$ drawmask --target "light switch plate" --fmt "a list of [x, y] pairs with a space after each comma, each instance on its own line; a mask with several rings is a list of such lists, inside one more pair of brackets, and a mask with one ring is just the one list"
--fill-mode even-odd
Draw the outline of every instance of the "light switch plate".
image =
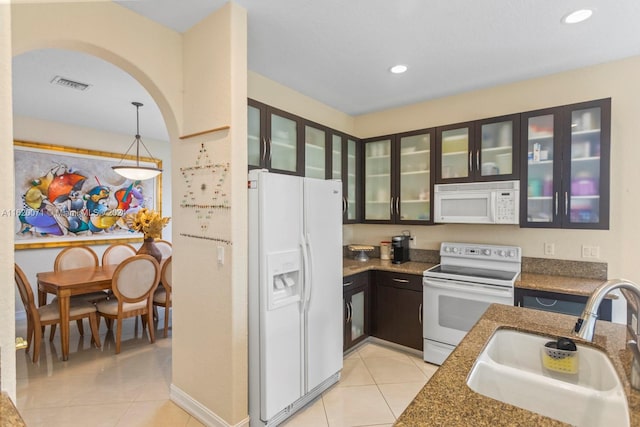
[[224, 263], [225, 251], [223, 246], [217, 246], [217, 258], [218, 264], [223, 265]]

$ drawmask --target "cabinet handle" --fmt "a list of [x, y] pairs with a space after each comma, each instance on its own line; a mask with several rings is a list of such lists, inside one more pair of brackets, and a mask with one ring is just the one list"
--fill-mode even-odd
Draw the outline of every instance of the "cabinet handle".
[[399, 209], [399, 197], [396, 197], [396, 208], [395, 206], [396, 211], [396, 215], [400, 216]]
[[269, 143], [268, 160], [269, 164], [271, 163], [272, 153], [271, 147], [272, 143], [271, 139], [269, 137]]
[[477, 150], [476, 155], [476, 171], [480, 171], [480, 150]]
[[266, 162], [266, 158], [267, 142], [266, 137], [264, 137], [262, 141], [263, 142], [262, 147], [262, 152], [261, 161], [264, 165], [265, 160]]
[[343, 215], [347, 210], [348, 206], [348, 202], [346, 198], [346, 197], [343, 196], [343, 211], [342, 209]]
[[545, 307], [551, 307], [555, 306], [558, 302], [558, 300], [553, 300], [549, 299], [549, 301], [553, 301], [549, 303], [548, 304], [541, 301], [541, 299], [537, 297], [535, 297], [537, 303]]
[[569, 215], [568, 214], [568, 192], [565, 191], [565, 216]]
[[346, 283], [343, 283], [343, 287], [346, 287], [351, 285], [355, 282], [352, 281], [350, 281]]
[[401, 283], [409, 283], [409, 280], [394, 278], [392, 278], [393, 281]]
[[395, 198], [391, 197], [390, 200], [390, 214], [391, 218], [393, 217], [394, 213], [393, 199]]
[[473, 171], [472, 170], [472, 153], [473, 152], [469, 151], [469, 172]]
[[347, 322], [351, 322], [352, 318], [352, 304], [350, 301], [348, 304], [349, 311], [348, 309], [348, 318]]
[[555, 215], [557, 218], [558, 214], [558, 192], [555, 192]]
[[422, 326], [422, 303], [420, 303], [419, 308], [418, 319], [419, 317], [419, 322]]

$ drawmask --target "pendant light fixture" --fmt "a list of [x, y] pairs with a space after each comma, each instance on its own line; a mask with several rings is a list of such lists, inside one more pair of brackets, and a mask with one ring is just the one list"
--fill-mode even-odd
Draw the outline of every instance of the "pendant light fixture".
[[[136, 108], [136, 133], [135, 138], [118, 165], [111, 167], [115, 172], [124, 177], [133, 180], [143, 180], [150, 179], [158, 175], [163, 171], [160, 168], [140, 165], [140, 146], [141, 144], [152, 159], [153, 157], [141, 139], [139, 128], [139, 108], [143, 106], [143, 104], [139, 102], [131, 102]], [[136, 151], [135, 165], [125, 165], [122, 163], [135, 143]]]

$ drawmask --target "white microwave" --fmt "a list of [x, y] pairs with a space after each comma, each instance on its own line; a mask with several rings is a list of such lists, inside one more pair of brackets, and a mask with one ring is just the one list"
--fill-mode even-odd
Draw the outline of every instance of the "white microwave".
[[519, 203], [520, 181], [501, 181], [454, 184], [438, 184], [434, 186], [434, 223], [502, 224], [519, 224]]

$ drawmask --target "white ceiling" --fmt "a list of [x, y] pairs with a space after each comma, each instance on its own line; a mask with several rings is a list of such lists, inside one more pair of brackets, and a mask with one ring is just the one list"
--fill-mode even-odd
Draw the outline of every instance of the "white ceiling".
[[[250, 69], [348, 114], [356, 115], [613, 60], [640, 54], [640, 33], [637, 28], [640, 17], [640, 2], [635, 0], [348, 0], [235, 0], [248, 10], [248, 61]], [[162, 140], [169, 139], [159, 111], [146, 91], [126, 73], [104, 61], [78, 53], [51, 49], [29, 52], [13, 59], [15, 114], [133, 134], [135, 130], [135, 109], [129, 103], [138, 100], [146, 105], [140, 110], [142, 136]], [[226, 0], [130, 0], [117, 3], [182, 33], [224, 4]], [[596, 10], [591, 20], [571, 26], [561, 23], [561, 18], [573, 10], [586, 7]], [[48, 82], [57, 75], [91, 84], [91, 88], [84, 92], [52, 86]], [[398, 62], [408, 65], [409, 69], [404, 75], [392, 75], [387, 69]]]

